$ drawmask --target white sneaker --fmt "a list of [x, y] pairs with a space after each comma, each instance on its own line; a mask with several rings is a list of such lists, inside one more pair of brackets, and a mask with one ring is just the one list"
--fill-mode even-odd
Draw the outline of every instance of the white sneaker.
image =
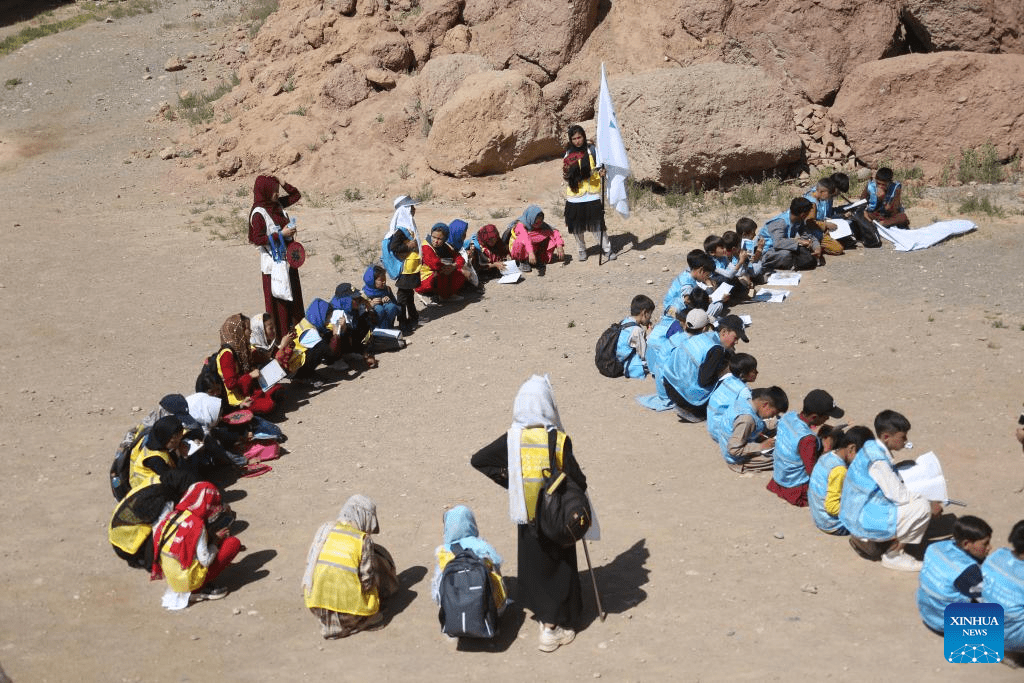
[[894, 570], [912, 572], [919, 572], [922, 568], [923, 562], [916, 560], [901, 550], [894, 553], [888, 552], [882, 555], [881, 562], [884, 567]]
[[421, 294], [416, 293], [416, 298], [420, 304], [422, 308], [434, 307], [439, 305], [436, 297], [431, 296], [427, 297]]
[[544, 624], [540, 624], [540, 628], [538, 649], [543, 652], [553, 652], [563, 645], [567, 645], [573, 641], [576, 635], [575, 631], [558, 626], [552, 629], [545, 628]]

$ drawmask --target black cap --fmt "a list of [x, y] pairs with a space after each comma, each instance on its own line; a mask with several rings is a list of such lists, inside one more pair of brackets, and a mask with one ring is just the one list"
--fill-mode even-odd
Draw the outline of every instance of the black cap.
[[845, 411], [836, 405], [833, 397], [826, 391], [819, 389], [815, 389], [808, 393], [805, 398], [803, 404], [803, 413], [810, 414], [827, 415], [834, 418], [840, 418], [844, 416]]
[[734, 331], [742, 341], [749, 342], [749, 340], [745, 333], [745, 326], [741, 318], [735, 315], [727, 315], [719, 320], [718, 325], [720, 329], [723, 328]]

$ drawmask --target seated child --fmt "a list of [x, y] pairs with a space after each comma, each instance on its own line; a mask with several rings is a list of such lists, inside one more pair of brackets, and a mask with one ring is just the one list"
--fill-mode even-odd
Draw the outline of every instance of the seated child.
[[901, 184], [893, 180], [893, 173], [891, 169], [886, 167], [881, 167], [875, 172], [873, 180], [868, 182], [859, 198], [868, 200], [864, 215], [870, 220], [874, 220], [886, 227], [909, 228], [909, 220], [901, 203]]
[[[672, 348], [682, 343], [687, 337], [710, 329], [710, 322], [705, 311], [699, 306], [684, 313], [678, 312], [672, 315], [665, 314], [647, 335], [647, 350], [645, 358], [649, 373], [654, 377], [656, 394], [637, 397], [637, 401], [642, 405], [653, 410], [667, 410], [675, 406], [665, 390], [664, 379], [664, 362], [670, 353]], [[708, 294], [703, 289], [695, 289], [683, 299], [687, 302], [696, 301], [706, 309], [708, 301]], [[694, 315], [693, 326], [684, 327], [680, 322], [680, 314], [685, 324], [691, 313]], [[688, 334], [681, 334], [685, 328]]]
[[490, 544], [480, 537], [475, 517], [471, 509], [464, 505], [459, 505], [443, 513], [443, 544], [435, 549], [436, 566], [431, 585], [431, 593], [434, 603], [441, 604], [441, 580], [444, 568], [455, 556], [453, 545], [458, 544], [461, 548], [471, 550], [482, 560], [489, 570], [492, 594], [499, 616], [503, 613], [507, 605], [507, 593], [501, 573], [502, 558]]
[[766, 253], [764, 257], [764, 267], [767, 271], [792, 269], [799, 270], [813, 269], [818, 263], [822, 254], [820, 242], [807, 232], [806, 219], [809, 212], [813, 210], [813, 206], [809, 200], [803, 197], [796, 197], [791, 201], [789, 212], [782, 214], [765, 224], [761, 230], [761, 234], [766, 237]]
[[[729, 315], [719, 321], [718, 331], [711, 330], [688, 337], [670, 351], [665, 361], [663, 379], [668, 397], [675, 404], [677, 413], [684, 420], [692, 423], [706, 420], [706, 404], [717, 381], [727, 368], [727, 353], [732, 351], [739, 339], [748, 342], [743, 323], [739, 316]], [[688, 316], [700, 314], [697, 310], [691, 312]]]
[[1000, 604], [1004, 610], [1004, 648], [1007, 653], [1017, 653], [1024, 652], [1024, 519], [1014, 525], [1008, 539], [1011, 548], [1000, 548], [994, 551], [982, 565], [983, 582], [982, 593], [982, 601]]
[[[724, 297], [723, 304], [746, 296], [746, 287], [737, 279], [741, 265], [738, 258], [733, 257], [723, 236], [709, 235], [704, 242], [704, 248], [706, 253], [711, 256], [716, 266], [711, 278], [716, 287], [724, 283], [733, 286], [732, 291]], [[738, 245], [738, 240], [735, 232], [730, 231], [732, 246]]]
[[749, 395], [737, 395], [733, 403], [717, 416], [713, 435], [719, 446], [724, 459], [733, 471], [741, 473], [747, 471], [765, 471], [772, 468], [773, 456], [766, 452], [775, 446], [776, 438], [765, 438], [766, 421], [777, 416], [781, 412], [788, 410], [788, 397], [780, 387], [774, 386], [767, 388], [760, 388], [750, 391]]
[[931, 544], [927, 548], [919, 577], [919, 587], [916, 595], [917, 605], [924, 624], [935, 633], [942, 634], [944, 630], [944, 612], [946, 607], [955, 602], [978, 602], [981, 597], [983, 579], [982, 564], [989, 553], [992, 534], [992, 528], [983, 520], [974, 516], [964, 516], [957, 519], [953, 526], [952, 539]]
[[482, 226], [470, 239], [473, 258], [473, 264], [482, 279], [499, 277], [505, 261], [511, 258], [507, 245], [501, 239], [496, 226], [492, 224]]
[[[808, 490], [808, 506], [813, 520], [818, 528], [826, 533], [838, 536], [846, 536], [850, 534], [839, 519], [839, 515], [843, 485], [849, 464], [865, 442], [875, 438], [869, 427], [855, 426], [844, 431], [837, 429], [831, 431], [832, 447], [819, 458], [811, 473]], [[819, 438], [822, 430], [826, 429], [827, 425], [819, 429]]]
[[[376, 315], [376, 327], [387, 329], [392, 329], [395, 321], [402, 312], [396, 301], [395, 296], [386, 283], [386, 272], [382, 266], [369, 266], [363, 276], [364, 286], [361, 292], [367, 301], [369, 306]], [[410, 332], [407, 323], [402, 333]]]
[[729, 371], [721, 377], [709, 397], [707, 405], [707, 429], [712, 439], [718, 441], [718, 435], [716, 431], [718, 426], [717, 418], [727, 409], [731, 407], [738, 397], [750, 398], [750, 390], [747, 384], [755, 379], [758, 373], [756, 360], [752, 355], [744, 353], [735, 353], [728, 359]]
[[560, 232], [544, 222], [544, 214], [538, 206], [530, 205], [513, 225], [510, 251], [512, 258], [520, 262], [521, 269], [525, 272], [529, 272], [532, 266], [539, 266], [537, 275], [544, 275], [544, 265], [557, 261], [564, 261], [564, 242]]
[[744, 252], [748, 253], [748, 258], [741, 268], [739, 277], [749, 280], [747, 284], [748, 288], [755, 282], [762, 281], [763, 257], [767, 241], [766, 236], [757, 236], [757, 223], [748, 217], [741, 217], [736, 224], [736, 232], [739, 239], [740, 253]]
[[[688, 270], [681, 273], [673, 280], [664, 298], [662, 308], [663, 312], [670, 315], [687, 307], [683, 298], [695, 289], [702, 289], [706, 291], [712, 287], [711, 275], [715, 270], [715, 262], [701, 249], [690, 250], [686, 257]], [[708, 308], [709, 315], [713, 317], [717, 316], [722, 308], [720, 304], [714, 304]]]
[[766, 488], [794, 506], [807, 507], [810, 475], [821, 452], [821, 442], [814, 432], [831, 417], [840, 418], [846, 413], [836, 405], [832, 396], [824, 390], [814, 389], [805, 396], [802, 409], [799, 413], [788, 412], [779, 420], [774, 455], [773, 476]]
[[361, 354], [368, 369], [376, 368], [378, 364], [370, 349], [368, 341], [373, 328], [372, 316], [368, 300], [348, 282], [338, 284], [330, 304], [329, 322], [333, 329], [330, 341], [330, 354], [329, 359], [333, 361], [341, 358], [346, 353]]
[[812, 210], [808, 213], [807, 220], [810, 233], [820, 241], [823, 253], [831, 255], [840, 255], [844, 253], [843, 247], [827, 233], [836, 229], [836, 224], [828, 221], [834, 215], [833, 200], [836, 193], [836, 184], [829, 176], [819, 180], [815, 187], [804, 195], [812, 204]]
[[896, 540], [880, 559], [884, 567], [904, 571], [920, 571], [922, 563], [904, 552], [904, 545], [921, 543], [933, 515], [941, 515], [941, 503], [928, 501], [918, 494], [910, 492], [894, 469], [892, 453], [901, 450], [907, 442], [907, 435], [911, 426], [906, 417], [896, 411], [884, 410], [875, 417], [874, 426], [877, 440], [866, 442], [851, 463], [845, 480], [840, 512], [840, 520], [853, 537], [876, 541]]
[[651, 329], [651, 317], [655, 308], [655, 304], [648, 296], [640, 294], [634, 297], [631, 302], [630, 316], [622, 320], [623, 329], [619, 333], [616, 349], [616, 358], [624, 365], [624, 376], [628, 378], [645, 378], [649, 372], [646, 361], [647, 351], [647, 336]]
[[415, 290], [420, 295], [432, 298], [425, 300], [428, 306], [444, 301], [461, 301], [462, 297], [458, 293], [467, 280], [462, 268], [467, 264], [464, 257], [449, 244], [450, 228], [446, 224], [438, 222], [432, 226], [428, 239], [421, 245], [420, 284]]

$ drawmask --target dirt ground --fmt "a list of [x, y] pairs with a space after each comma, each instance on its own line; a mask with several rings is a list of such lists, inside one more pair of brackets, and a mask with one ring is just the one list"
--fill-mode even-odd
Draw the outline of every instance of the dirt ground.
[[[594, 341], [640, 291], [659, 301], [690, 247], [735, 223], [739, 210], [721, 208], [694, 217], [664, 208], [608, 220], [622, 257], [612, 264], [575, 263], [428, 314], [405, 351], [382, 355], [377, 370], [332, 374], [335, 381], [312, 394], [292, 390], [285, 421], [289, 452], [266, 477], [226, 483], [247, 549], [223, 577], [230, 596], [171, 614], [159, 607], [163, 587], [113, 556], [105, 532], [113, 504], [106, 476], [117, 440], [168, 392], [189, 393], [202, 359], [217, 347], [219, 325], [230, 313], [254, 313], [262, 304], [255, 252], [238, 238], [217, 238], [231, 227], [231, 211], [248, 209], [252, 177], [213, 182], [138, 150], [160, 149], [188, 133], [153, 118], [158, 104], [185, 87], [201, 87], [197, 68], [166, 75], [161, 68], [169, 55], [210, 50], [218, 28], [186, 20], [194, 4], [164, 1], [155, 14], [88, 26], [37, 41], [0, 60], [0, 79], [21, 78], [21, 85], [0, 91], [0, 180], [11, 198], [4, 213], [0, 305], [8, 351], [0, 359], [4, 494], [0, 495], [0, 663], [14, 681], [259, 681], [370, 677], [392, 680], [564, 679], [653, 680], [1012, 680], [1020, 677], [1001, 665], [947, 665], [941, 641], [922, 626], [915, 607], [916, 578], [857, 558], [845, 541], [818, 533], [805, 510], [792, 508], [765, 491], [766, 475], [737, 476], [726, 468], [703, 426], [681, 424], [673, 414], [647, 412], [632, 399], [654, 390], [651, 382], [603, 379], [592, 364]], [[1024, 466], [1012, 429], [1021, 404], [1024, 296], [1020, 267], [1024, 237], [1019, 213], [1003, 220], [977, 218], [977, 232], [919, 253], [856, 250], [809, 274], [786, 303], [739, 306], [754, 319], [747, 350], [759, 359], [760, 384], [780, 384], [795, 405], [816, 386], [831, 391], [851, 422], [868, 424], [882, 408], [896, 408], [911, 418], [914, 454], [933, 450], [941, 457], [952, 495], [993, 526], [998, 546], [1022, 514]], [[440, 633], [428, 585], [445, 505], [463, 502], [475, 509], [483, 534], [506, 556], [505, 575], [515, 577], [515, 536], [502, 490], [469, 467], [469, 455], [508, 427], [515, 389], [532, 373], [548, 372], [602, 522], [603, 539], [589, 546], [608, 620], [597, 620], [587, 575], [583, 575], [589, 622], [573, 644], [549, 656], [536, 651], [536, 626], [514, 609], [495, 644], [457, 654]], [[377, 500], [384, 543], [401, 568], [404, 588], [381, 631], [328, 642], [302, 603], [299, 585], [311, 536], [356, 491]], [[362, 202], [304, 201], [295, 210], [310, 258], [301, 271], [306, 299], [329, 295], [338, 281], [360, 281], [359, 247], [380, 240], [390, 216], [390, 198], [421, 186], [419, 177], [407, 187], [383, 184]], [[462, 215], [475, 227], [536, 202], [555, 213], [559, 165], [549, 162], [499, 178], [436, 182], [440, 193], [416, 215], [421, 227]], [[910, 209], [915, 224], [950, 216], [948, 199], [936, 192]], [[295, 181], [310, 199], [318, 195], [317, 180]], [[992, 189], [1018, 204], [1017, 186]]]

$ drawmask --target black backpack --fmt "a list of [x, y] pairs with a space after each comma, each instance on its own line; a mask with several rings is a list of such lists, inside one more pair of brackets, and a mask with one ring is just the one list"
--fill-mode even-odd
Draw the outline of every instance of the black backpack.
[[544, 479], [537, 500], [537, 505], [532, 524], [533, 532], [563, 547], [569, 547], [582, 539], [592, 525], [592, 513], [589, 501], [583, 489], [578, 483], [557, 467], [554, 456], [555, 444], [557, 437], [557, 430], [551, 429], [547, 432], [549, 436], [549, 467], [544, 470]]
[[850, 220], [851, 230], [856, 238], [862, 243], [865, 248], [877, 248], [881, 247], [881, 239], [874, 222], [865, 216], [865, 212], [863, 207], [856, 211]]
[[492, 594], [489, 571], [485, 563], [471, 550], [454, 542], [451, 550], [456, 554], [447, 564], [442, 573], [439, 590], [439, 620], [444, 634], [453, 637], [493, 638], [497, 631], [497, 610]]
[[201, 368], [196, 380], [195, 391], [200, 394], [205, 391], [204, 378], [208, 378], [210, 382], [215, 385], [222, 382], [222, 380], [217, 369], [217, 356], [224, 347], [222, 347], [206, 358]]
[[624, 376], [625, 366], [636, 353], [636, 349], [632, 349], [623, 362], [619, 361], [616, 356], [619, 333], [623, 330], [637, 325], [634, 321], [625, 323], [614, 323], [602, 333], [597, 342], [595, 352], [595, 364], [602, 375], [613, 378]]

